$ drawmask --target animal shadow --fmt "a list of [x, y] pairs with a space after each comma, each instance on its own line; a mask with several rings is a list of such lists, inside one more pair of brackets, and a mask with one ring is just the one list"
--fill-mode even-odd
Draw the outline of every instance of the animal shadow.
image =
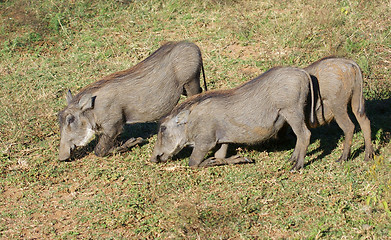
[[152, 123], [146, 123], [126, 124], [124, 127], [123, 131], [118, 138], [119, 140], [124, 142], [131, 138], [136, 138], [140, 137], [144, 139], [147, 139], [158, 133], [158, 123], [154, 122], [150, 122]]
[[[123, 129], [122, 133], [117, 137], [116, 142], [114, 146], [118, 147], [125, 143], [128, 140], [132, 138], [139, 138], [139, 137], [143, 138], [143, 142], [136, 145], [141, 146], [148, 144], [148, 138], [149, 138], [158, 132], [158, 123], [137, 123], [135, 124], [126, 124]], [[71, 162], [77, 160], [75, 159], [80, 159], [88, 155], [93, 152], [95, 147], [98, 142], [99, 136], [96, 136], [93, 140], [89, 142], [86, 146], [77, 148], [72, 152], [72, 157], [64, 162]], [[111, 151], [107, 156], [114, 154]], [[133, 147], [129, 148], [130, 149]]]
[[[367, 115], [371, 122], [371, 132], [372, 142], [377, 141], [379, 146], [378, 147], [384, 146], [390, 142], [391, 138], [391, 98], [383, 100], [378, 100], [366, 101], [366, 106]], [[380, 149], [375, 149], [376, 153]]]

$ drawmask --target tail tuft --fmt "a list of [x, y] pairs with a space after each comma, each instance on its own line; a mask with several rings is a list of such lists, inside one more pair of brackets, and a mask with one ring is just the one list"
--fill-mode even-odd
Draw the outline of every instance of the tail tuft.
[[201, 61], [201, 67], [203, 78], [205, 91], [209, 91], [207, 89], [206, 78], [203, 64]]
[[310, 119], [310, 123], [309, 123], [312, 128], [316, 126], [315, 113], [315, 91], [314, 89], [312, 76], [310, 75], [306, 72], [309, 80], [310, 91], [311, 97], [311, 102]]

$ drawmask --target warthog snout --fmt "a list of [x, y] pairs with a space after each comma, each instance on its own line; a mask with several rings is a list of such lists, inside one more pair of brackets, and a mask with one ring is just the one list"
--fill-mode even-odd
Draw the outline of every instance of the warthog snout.
[[150, 158], [150, 162], [156, 163], [160, 162], [160, 156], [158, 155], [154, 156], [151, 156]]
[[66, 144], [62, 143], [60, 145], [59, 155], [58, 159], [60, 160], [58, 161], [65, 161], [70, 158], [71, 152], [71, 150], [75, 148], [75, 146], [70, 146]]
[[65, 161], [70, 158], [70, 151], [66, 152], [60, 152], [58, 159], [60, 161]]
[[156, 154], [151, 156], [150, 161], [154, 163], [165, 162], [169, 161], [168, 160], [168, 156], [163, 153], [159, 154], [157, 154], [156, 156]]

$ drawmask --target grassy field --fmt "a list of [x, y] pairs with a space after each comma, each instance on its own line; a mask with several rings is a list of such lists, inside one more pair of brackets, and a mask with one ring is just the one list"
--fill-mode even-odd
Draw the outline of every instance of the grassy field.
[[[391, 59], [391, 1], [320, 0], [266, 1], [214, 0], [197, 1], [152, 0], [144, 1], [60, 0], [1, 0], [0, 8], [0, 237], [4, 239], [208, 239], [391, 239], [391, 83], [390, 79]], [[289, 65], [303, 67], [320, 58], [330, 55], [343, 56], [355, 60], [363, 70], [367, 115], [371, 119], [373, 144], [376, 150], [375, 160], [364, 162], [364, 139], [357, 124], [353, 141], [352, 156], [347, 162], [335, 163], [342, 152], [343, 133], [335, 123], [311, 131], [312, 135], [304, 169], [297, 173], [290, 173], [288, 160], [294, 148], [295, 139], [275, 140], [255, 146], [235, 145], [229, 150], [254, 159], [256, 164], [217, 167], [193, 170], [187, 167], [189, 153], [185, 152], [180, 157], [165, 164], [153, 164], [148, 162], [157, 135], [149, 136], [147, 144], [135, 147], [127, 152], [98, 159], [93, 153], [95, 139], [88, 146], [77, 151], [75, 161], [58, 163], [57, 158], [60, 135], [57, 120], [57, 112], [66, 106], [65, 95], [68, 88], [75, 92], [108, 74], [131, 67], [149, 55], [163, 43], [183, 39], [195, 42], [202, 50], [207, 80], [209, 89], [232, 88], [274, 66]], [[148, 136], [156, 131], [156, 124], [141, 124], [136, 126], [127, 126], [123, 138], [131, 136]]]

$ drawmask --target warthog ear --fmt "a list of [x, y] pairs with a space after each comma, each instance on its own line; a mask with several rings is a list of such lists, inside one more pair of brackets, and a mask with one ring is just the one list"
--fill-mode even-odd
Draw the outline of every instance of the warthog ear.
[[189, 110], [185, 110], [183, 111], [182, 111], [176, 116], [175, 120], [178, 125], [184, 124], [188, 122], [188, 119], [190, 112]]
[[81, 110], [84, 111], [88, 109], [90, 109], [94, 107], [95, 100], [96, 96], [92, 96], [91, 94], [86, 94], [81, 97], [79, 102], [78, 104]]
[[66, 99], [68, 104], [68, 106], [73, 98], [71, 91], [68, 89], [66, 96]]

